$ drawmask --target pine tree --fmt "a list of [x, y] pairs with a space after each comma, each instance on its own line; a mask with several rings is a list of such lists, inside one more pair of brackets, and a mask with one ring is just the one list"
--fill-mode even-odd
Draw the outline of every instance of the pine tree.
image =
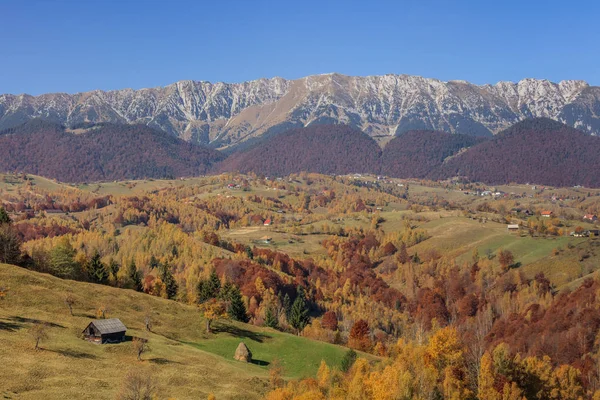
[[215, 271], [213, 270], [210, 275], [208, 280], [204, 280], [199, 282], [197, 287], [198, 299], [198, 303], [203, 303], [211, 299], [219, 297], [221, 290], [221, 283], [219, 278]]
[[300, 333], [309, 322], [309, 318], [308, 314], [309, 312], [303, 293], [300, 293], [296, 298], [291, 308], [289, 319], [290, 325], [297, 330], [298, 336]]
[[96, 250], [90, 260], [88, 264], [87, 269], [88, 276], [91, 282], [102, 284], [106, 284], [108, 282], [109, 274], [105, 265], [101, 260], [101, 257], [98, 251]]
[[229, 293], [229, 306], [227, 312], [229, 316], [233, 319], [237, 321], [244, 322], [248, 322], [248, 318], [246, 308], [244, 303], [240, 292], [238, 288], [233, 285]]
[[290, 314], [291, 310], [291, 301], [289, 295], [286, 293], [283, 299], [282, 304], [284, 310], [287, 318], [289, 319]]
[[128, 283], [128, 287], [137, 291], [143, 291], [141, 272], [137, 268], [134, 260], [132, 259], [130, 263], [127, 268], [126, 275], [129, 281]]
[[203, 280], [198, 283], [197, 290], [197, 299], [198, 303], [202, 304], [211, 299], [212, 294], [210, 289], [209, 282], [210, 281], [208, 281]]
[[80, 272], [78, 263], [74, 259], [76, 253], [68, 239], [65, 237], [61, 239], [58, 245], [51, 250], [50, 257], [50, 264], [52, 273], [57, 276], [64, 278], [76, 278]]
[[210, 274], [208, 282], [209, 288], [211, 294], [211, 298], [215, 298], [218, 297], [221, 287], [221, 283], [219, 278], [215, 270], [213, 269]]
[[159, 277], [164, 284], [165, 288], [166, 298], [170, 299], [174, 299], [177, 294], [178, 289], [178, 285], [173, 276], [170, 265], [166, 263], [160, 266], [160, 272]]
[[218, 295], [219, 299], [223, 300], [224, 301], [230, 301], [232, 293], [232, 290], [234, 290], [234, 286], [231, 282], [227, 281], [224, 281], [226, 282], [222, 285]]
[[22, 261], [21, 254], [21, 240], [15, 228], [9, 224], [5, 223], [0, 225], [0, 262], [8, 264], [18, 264]]
[[345, 354], [341, 362], [341, 368], [342, 372], [348, 372], [353, 365], [356, 360], [357, 356], [357, 354], [354, 350], [350, 349]]
[[149, 264], [150, 269], [157, 269], [159, 266], [160, 265], [158, 260], [157, 260], [155, 256], [151, 256]]
[[5, 207], [0, 207], [0, 225], [7, 224], [11, 224], [11, 222], [12, 222], [10, 217], [4, 208]]
[[278, 327], [278, 320], [276, 314], [272, 308], [268, 307], [266, 311], [265, 318], [265, 326], [275, 329], [279, 328]]
[[115, 281], [117, 280], [117, 275], [120, 269], [120, 265], [113, 259], [111, 259], [108, 265], [108, 269], [110, 272], [110, 273]]

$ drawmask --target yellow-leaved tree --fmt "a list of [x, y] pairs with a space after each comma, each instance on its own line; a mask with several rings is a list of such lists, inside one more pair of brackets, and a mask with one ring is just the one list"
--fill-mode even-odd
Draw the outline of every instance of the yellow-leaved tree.
[[225, 303], [216, 299], [211, 299], [200, 306], [202, 312], [206, 321], [206, 332], [211, 334], [211, 325], [213, 321], [223, 318], [227, 318]]

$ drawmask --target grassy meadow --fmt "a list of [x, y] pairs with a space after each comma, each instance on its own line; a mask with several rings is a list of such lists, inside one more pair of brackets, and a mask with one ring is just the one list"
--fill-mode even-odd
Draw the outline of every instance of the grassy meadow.
[[[0, 263], [0, 285], [9, 288], [8, 296], [0, 302], [0, 362], [3, 372], [0, 376], [0, 399], [53, 399], [78, 398], [113, 399], [122, 385], [123, 377], [129, 370], [138, 369], [151, 376], [158, 383], [160, 398], [206, 398], [209, 393], [215, 393], [218, 399], [259, 399], [268, 388], [268, 365], [277, 358], [283, 367], [286, 379], [315, 375], [322, 358], [331, 366], [338, 365], [346, 350], [342, 347], [253, 326], [225, 321], [214, 323], [215, 334], [205, 334], [205, 323], [196, 307], [127, 290], [86, 283], [65, 280]], [[81, 339], [81, 332], [95, 316], [97, 308], [108, 307], [108, 317], [120, 318], [128, 328], [127, 335], [149, 339], [150, 351], [142, 355], [142, 361], [137, 361], [131, 341], [110, 345], [96, 345]], [[34, 341], [29, 332], [32, 326], [37, 322], [49, 324], [49, 338], [41, 343], [41, 350], [34, 351]], [[253, 353], [254, 363], [246, 364], [233, 359], [235, 349], [243, 340]], [[64, 303], [67, 292], [76, 298], [73, 317]], [[144, 330], [144, 315], [151, 313], [153, 324], [152, 333]]]

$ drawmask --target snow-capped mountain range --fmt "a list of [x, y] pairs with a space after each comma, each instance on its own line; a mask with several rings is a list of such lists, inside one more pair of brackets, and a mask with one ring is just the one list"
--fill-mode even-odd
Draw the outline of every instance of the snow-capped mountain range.
[[233, 84], [198, 81], [181, 81], [164, 87], [136, 90], [94, 91], [74, 94], [14, 95], [0, 95], [0, 129], [16, 126], [32, 118], [44, 118], [70, 126], [85, 122], [143, 123], [160, 128], [187, 141], [223, 147], [238, 144], [252, 138], [314, 123], [344, 123], [358, 128], [376, 138], [388, 137], [415, 129], [428, 129], [475, 135], [492, 135], [521, 120], [532, 117], [546, 117], [559, 121], [593, 135], [600, 135], [600, 87], [590, 86], [586, 82], [572, 80], [555, 83], [545, 80], [525, 79], [517, 83], [501, 82], [494, 85], [476, 85], [463, 81], [444, 81], [408, 75], [392, 75], [357, 77], [334, 74], [325, 74], [290, 80], [275, 78]]

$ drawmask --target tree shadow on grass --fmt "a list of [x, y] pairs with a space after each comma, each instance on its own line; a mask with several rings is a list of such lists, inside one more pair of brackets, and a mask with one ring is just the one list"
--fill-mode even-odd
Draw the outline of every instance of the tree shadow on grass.
[[170, 360], [163, 358], [151, 358], [153, 359], [148, 359], [148, 361], [154, 364], [161, 365], [177, 364], [181, 365], [183, 363], [179, 362]]
[[22, 328], [22, 324], [18, 324], [13, 322], [5, 321], [0, 321], [0, 331], [3, 331], [14, 332]]
[[227, 333], [235, 337], [246, 338], [256, 342], [262, 343], [266, 340], [271, 338], [271, 336], [262, 333], [254, 332], [234, 326], [230, 325], [219, 324], [215, 324], [212, 328], [213, 333]]
[[253, 359], [252, 358], [251, 363], [260, 366], [267, 366], [271, 364], [267, 361]]
[[80, 313], [74, 313], [73, 316], [81, 317], [86, 318], [92, 319], [96, 319], [96, 316], [92, 314]]
[[23, 324], [23, 323], [38, 324], [45, 324], [53, 328], [65, 328], [64, 326], [56, 323], [41, 320], [37, 319], [20, 317], [21, 316], [14, 316], [9, 318], [9, 321], [12, 321]]
[[95, 355], [71, 349], [49, 350], [50, 349], [46, 350], [52, 352], [62, 355], [66, 357], [78, 359], [87, 359], [94, 360], [98, 358]]

